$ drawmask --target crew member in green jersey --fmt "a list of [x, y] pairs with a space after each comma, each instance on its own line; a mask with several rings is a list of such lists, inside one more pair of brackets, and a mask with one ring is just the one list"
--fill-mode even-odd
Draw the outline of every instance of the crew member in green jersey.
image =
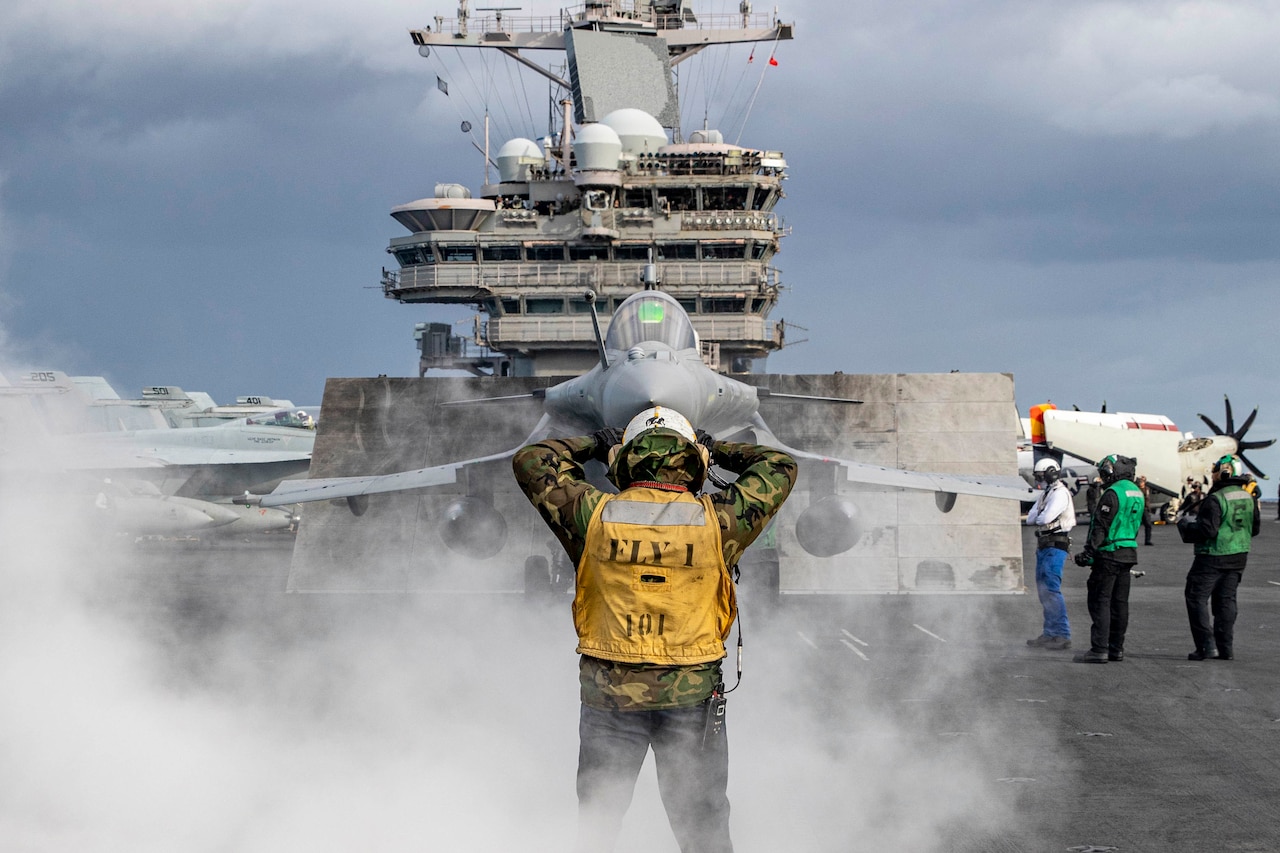
[[1232, 660], [1234, 656], [1233, 629], [1237, 614], [1237, 588], [1245, 568], [1252, 538], [1260, 532], [1260, 514], [1257, 495], [1247, 490], [1239, 458], [1229, 455], [1218, 460], [1213, 467], [1213, 485], [1194, 516], [1186, 516], [1179, 520], [1178, 528], [1183, 541], [1194, 544], [1194, 559], [1187, 576], [1184, 593], [1190, 626], [1195, 646], [1187, 658], [1198, 661], [1213, 657], [1220, 660]]
[[1133, 479], [1137, 460], [1131, 457], [1110, 455], [1097, 464], [1103, 488], [1091, 520], [1084, 548], [1074, 558], [1077, 565], [1092, 568], [1087, 583], [1089, 612], [1091, 617], [1090, 650], [1075, 657], [1075, 662], [1104, 664], [1124, 660], [1124, 643], [1129, 617], [1128, 603], [1132, 568], [1137, 562], [1136, 534], [1141, 526], [1145, 508], [1143, 494]]

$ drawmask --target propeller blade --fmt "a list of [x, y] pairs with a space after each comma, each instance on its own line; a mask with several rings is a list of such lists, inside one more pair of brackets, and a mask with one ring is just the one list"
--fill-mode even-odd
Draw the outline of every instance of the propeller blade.
[[1225, 434], [1234, 436], [1234, 428], [1232, 407], [1228, 397], [1224, 395], [1225, 410], [1226, 416], [1226, 424], [1227, 428]]
[[1233, 435], [1239, 441], [1247, 432], [1258, 414], [1258, 407], [1255, 408], [1240, 427], [1238, 431]]
[[1271, 446], [1276, 443], [1277, 439], [1271, 439], [1269, 440], [1243, 441], [1237, 441], [1237, 446], [1240, 451], [1259, 449]]
[[1217, 435], [1224, 435], [1228, 434], [1221, 429], [1217, 424], [1205, 415], [1198, 413], [1198, 417]]
[[1259, 479], [1268, 479], [1268, 477], [1249, 460], [1241, 451], [1236, 454], [1243, 464]]

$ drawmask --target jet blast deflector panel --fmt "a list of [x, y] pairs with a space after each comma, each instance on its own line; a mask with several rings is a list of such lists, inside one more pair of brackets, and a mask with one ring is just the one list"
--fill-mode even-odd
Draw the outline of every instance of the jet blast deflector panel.
[[[1024, 591], [1019, 507], [1016, 501], [960, 495], [950, 513], [940, 512], [933, 492], [881, 490], [849, 483], [839, 470], [804, 461], [800, 481], [771, 528], [741, 561], [743, 596], [766, 581], [791, 594], [906, 593], [1008, 593]], [[288, 586], [292, 591], [467, 592], [522, 592], [528, 558], [571, 581], [572, 571], [548, 529], [517, 488], [507, 459], [471, 469], [456, 485], [423, 492], [371, 495], [366, 513], [356, 518], [341, 500], [306, 505]], [[866, 463], [943, 473], [1016, 475], [1013, 379], [1005, 374], [790, 375], [744, 376], [752, 384], [782, 393], [865, 400], [861, 405], [765, 398], [759, 411], [781, 442], [800, 449]], [[523, 394], [555, 384], [555, 378], [329, 379], [311, 469], [313, 478], [392, 473], [498, 453], [520, 445], [542, 416], [543, 402], [536, 399], [444, 406], [443, 402]], [[478, 495], [506, 519], [506, 539], [495, 555], [478, 558], [451, 554], [441, 535], [441, 522], [465, 494]], [[833, 556], [814, 556], [803, 549], [796, 533], [798, 517], [834, 492], [839, 500], [856, 506], [859, 536], [852, 548]]]
[[566, 33], [565, 44], [577, 123], [595, 122], [617, 109], [634, 108], [653, 115], [664, 128], [679, 125], [679, 108], [672, 81], [668, 46], [666, 40], [655, 36], [571, 30]]

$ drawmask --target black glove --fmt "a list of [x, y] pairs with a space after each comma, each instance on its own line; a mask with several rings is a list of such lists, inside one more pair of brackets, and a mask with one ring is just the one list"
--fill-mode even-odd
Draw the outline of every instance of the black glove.
[[1095, 560], [1093, 552], [1088, 548], [1074, 555], [1073, 559], [1076, 565], [1080, 567], [1091, 567]]
[[623, 431], [615, 427], [605, 427], [593, 433], [592, 437], [596, 442], [595, 458], [608, 464], [608, 457], [610, 449], [616, 445], [621, 444], [623, 436]]
[[714, 446], [717, 441], [711, 434], [706, 431], [698, 428], [695, 432], [695, 436], [698, 442], [702, 445], [710, 452], [714, 451]]

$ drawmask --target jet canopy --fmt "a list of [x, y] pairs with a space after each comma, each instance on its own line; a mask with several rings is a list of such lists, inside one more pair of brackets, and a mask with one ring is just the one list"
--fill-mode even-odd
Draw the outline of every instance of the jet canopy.
[[289, 427], [312, 430], [316, 428], [314, 417], [301, 410], [276, 409], [270, 411], [259, 413], [246, 417], [245, 424], [251, 425]]
[[674, 298], [660, 291], [650, 291], [630, 297], [622, 303], [614, 314], [609, 326], [605, 341], [606, 350], [626, 351], [644, 342], [658, 342], [666, 344], [676, 350], [697, 349], [699, 345], [697, 335], [685, 311]]

